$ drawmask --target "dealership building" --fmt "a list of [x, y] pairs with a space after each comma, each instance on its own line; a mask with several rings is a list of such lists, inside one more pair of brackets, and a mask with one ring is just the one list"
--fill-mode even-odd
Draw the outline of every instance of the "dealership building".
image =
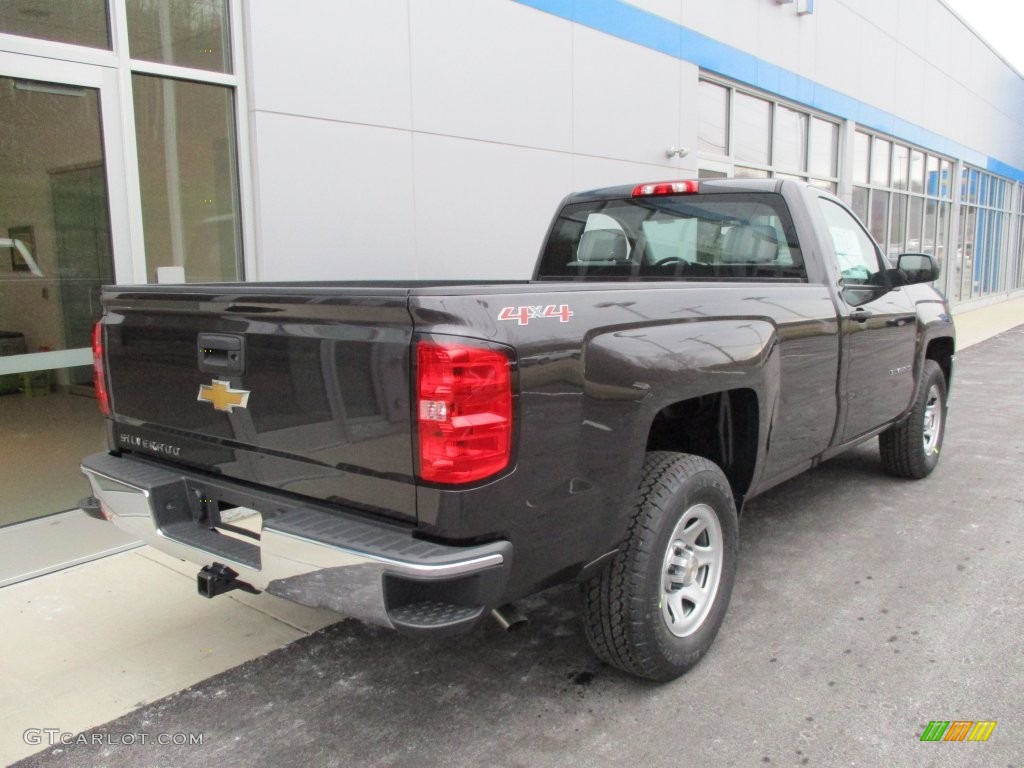
[[90, 328], [99, 315], [99, 286], [110, 283], [383, 279], [527, 279], [558, 200], [571, 191], [633, 182], [688, 178], [796, 178], [835, 192], [863, 219], [886, 254], [929, 252], [943, 268], [938, 283], [958, 312], [1024, 293], [1024, 78], [940, 0], [252, 0], [0, 0], [0, 488], [0, 527], [74, 508], [89, 489], [77, 470], [79, 457], [104, 448], [102, 420], [91, 394]]

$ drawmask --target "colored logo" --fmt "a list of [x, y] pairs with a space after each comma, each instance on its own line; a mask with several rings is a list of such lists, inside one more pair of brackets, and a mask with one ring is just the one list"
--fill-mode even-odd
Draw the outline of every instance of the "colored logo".
[[519, 326], [527, 326], [532, 319], [547, 319], [556, 318], [562, 323], [568, 323], [574, 314], [568, 305], [559, 305], [504, 307], [499, 311], [498, 320], [503, 321], [515, 320]]
[[201, 385], [197, 399], [198, 401], [211, 403], [216, 410], [229, 413], [236, 408], [246, 408], [250, 392], [249, 390], [234, 389], [230, 386], [230, 382], [221, 380], [213, 380], [212, 385]]
[[921, 736], [920, 741], [988, 741], [998, 721], [930, 721]]

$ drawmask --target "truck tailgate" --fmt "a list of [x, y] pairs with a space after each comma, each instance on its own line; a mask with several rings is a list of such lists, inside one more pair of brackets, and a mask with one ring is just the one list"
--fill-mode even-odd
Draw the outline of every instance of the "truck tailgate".
[[412, 521], [416, 520], [409, 385], [412, 324], [407, 307], [407, 291], [400, 287], [332, 288], [329, 293], [304, 286], [301, 290], [278, 286], [243, 285], [172, 289], [164, 285], [159, 292], [110, 288], [104, 297], [107, 312], [104, 322], [114, 444], [122, 450], [179, 463], [227, 477], [331, 503], [354, 506]]

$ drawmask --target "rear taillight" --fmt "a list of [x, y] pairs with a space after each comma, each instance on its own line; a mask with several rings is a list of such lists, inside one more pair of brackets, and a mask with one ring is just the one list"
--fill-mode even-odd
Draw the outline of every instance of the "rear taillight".
[[94, 376], [94, 385], [96, 397], [99, 407], [104, 416], [110, 416], [110, 404], [105, 372], [102, 322], [97, 322], [93, 328], [92, 339], [92, 345]]
[[466, 483], [480, 480], [495, 474], [508, 466], [511, 455], [512, 423], [512, 387], [511, 362], [507, 355], [496, 349], [469, 345], [419, 341], [417, 345], [417, 409], [419, 448], [419, 475], [424, 481], [449, 484]]
[[699, 181], [695, 180], [687, 180], [683, 181], [659, 182], [636, 185], [632, 192], [632, 197], [659, 196], [663, 195], [686, 194], [693, 194], [699, 192]]

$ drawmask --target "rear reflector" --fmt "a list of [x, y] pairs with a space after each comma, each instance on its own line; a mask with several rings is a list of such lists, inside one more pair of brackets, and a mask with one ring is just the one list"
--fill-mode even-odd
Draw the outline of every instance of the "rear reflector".
[[104, 416], [110, 416], [110, 404], [105, 373], [103, 338], [103, 331], [102, 322], [97, 322], [93, 328], [92, 337], [92, 345], [94, 376], [94, 387], [98, 405]]
[[695, 180], [687, 180], [685, 181], [662, 182], [642, 184], [638, 185], [633, 189], [632, 196], [635, 197], [698, 193], [699, 189], [699, 182]]
[[417, 411], [419, 446], [419, 474], [424, 481], [449, 484], [468, 483], [486, 478], [506, 468], [511, 458], [512, 400], [511, 362], [507, 355], [495, 349], [468, 345], [419, 341], [417, 345]]

